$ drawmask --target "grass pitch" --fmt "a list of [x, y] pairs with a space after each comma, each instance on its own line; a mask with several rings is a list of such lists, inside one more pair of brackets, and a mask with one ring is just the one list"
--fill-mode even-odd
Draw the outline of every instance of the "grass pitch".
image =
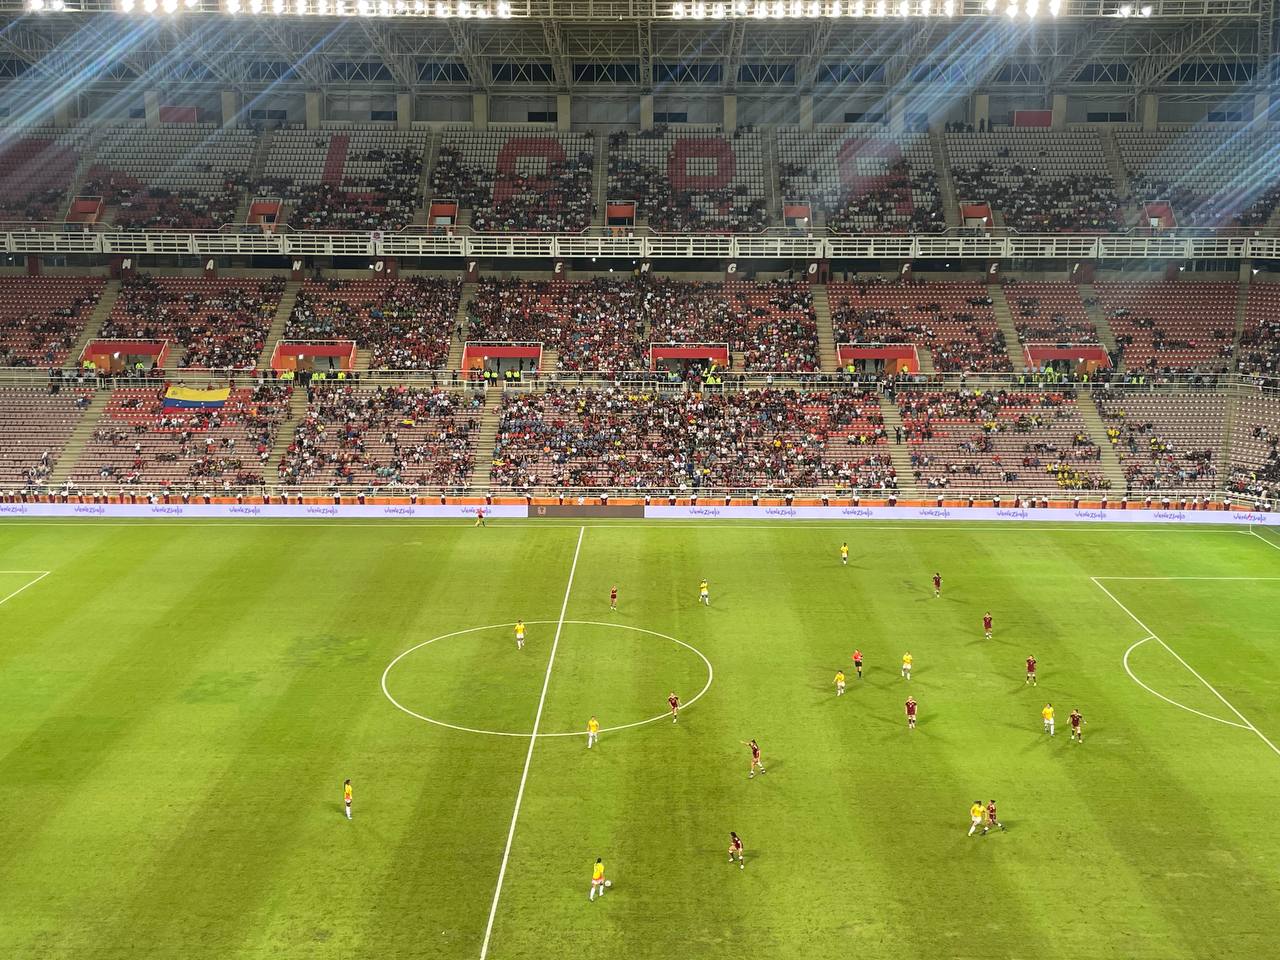
[[[580, 525], [494, 523], [487, 529], [441, 524], [10, 523], [0, 533], [0, 741], [5, 791], [0, 940], [7, 958], [478, 958], [492, 912], [490, 958], [982, 957], [1273, 957], [1280, 920], [1280, 839], [1273, 827], [1280, 768], [1280, 542], [1268, 531], [1112, 527], [586, 524], [567, 596]], [[967, 806], [995, 797], [1008, 832], [967, 838]], [[673, 688], [688, 702], [709, 680], [715, 681], [680, 717], [610, 731], [660, 715]], [[602, 902], [587, 903], [591, 865], [601, 855], [614, 885]], [[745, 739], [758, 738], [768, 773], [749, 781]], [[1069, 742], [1066, 715], [1078, 706], [1088, 720], [1084, 745]], [[727, 865], [728, 830], [746, 841], [746, 870]], [[497, 909], [493, 900], [526, 765], [521, 801]], [[1047, 700], [1058, 709], [1057, 737], [1043, 735], [1038, 712]], [[902, 704], [909, 691], [920, 702], [920, 727], [907, 731]], [[580, 731], [593, 713], [606, 731], [590, 752]], [[341, 782], [354, 780], [354, 822], [342, 816]], [[509, 624], [530, 621], [528, 646], [517, 652]], [[1039, 687], [1023, 684], [1026, 655], [1039, 658]], [[848, 670], [855, 646], [866, 654], [865, 680]], [[843, 666], [851, 689], [837, 700], [831, 678]], [[906, 650], [916, 657], [910, 684], [897, 671]], [[711, 580], [711, 608], [696, 602], [701, 576]], [[995, 615], [995, 639], [980, 636], [984, 611]], [[943, 573], [943, 598], [934, 599], [929, 576]], [[853, 548], [848, 568], [838, 562], [841, 539]], [[617, 614], [607, 608], [612, 584], [622, 592]]]

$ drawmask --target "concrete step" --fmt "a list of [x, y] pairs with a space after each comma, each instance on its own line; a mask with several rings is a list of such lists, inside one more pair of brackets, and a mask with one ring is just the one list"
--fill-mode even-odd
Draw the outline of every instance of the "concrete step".
[[783, 201], [777, 158], [776, 137], [770, 134], [762, 134], [760, 137], [768, 194], [767, 198], [768, 224], [775, 226], [783, 225], [782, 205]]
[[821, 371], [835, 371], [839, 369], [839, 361], [831, 315], [829, 296], [825, 285], [815, 285], [812, 289], [814, 311], [817, 323], [820, 366]]
[[1233, 342], [1229, 371], [1236, 371], [1241, 342], [1246, 325], [1248, 298], [1251, 283], [1252, 271], [1247, 261], [1241, 266], [1240, 275], [1240, 280], [1237, 286], [1237, 299], [1235, 311]]
[[594, 159], [593, 178], [593, 194], [594, 210], [592, 220], [593, 225], [599, 227], [605, 226], [607, 221], [606, 208], [608, 197], [608, 142], [606, 137], [596, 143], [596, 151]]
[[1098, 294], [1091, 284], [1081, 284], [1078, 291], [1085, 308], [1086, 314], [1093, 323], [1097, 331], [1099, 340], [1107, 350], [1115, 367], [1116, 374], [1122, 372], [1123, 364], [1114, 333], [1105, 312], [1098, 301]]
[[476, 439], [474, 461], [468, 487], [472, 490], [488, 490], [490, 485], [490, 473], [500, 418], [502, 392], [499, 388], [485, 392], [485, 405], [481, 415], [480, 424]]
[[278, 341], [283, 338], [286, 327], [295, 305], [298, 294], [301, 288], [301, 281], [287, 281], [270, 329], [264, 342], [264, 346], [257, 363], [257, 370], [264, 370], [268, 369], [273, 351]]
[[930, 350], [926, 347], [917, 345], [917, 352], [920, 368], [919, 372], [923, 375], [931, 375], [936, 372], [936, 368], [933, 362]]
[[267, 469], [264, 470], [264, 477], [269, 484], [275, 481], [279, 478], [278, 468], [288, 448], [293, 441], [297, 427], [305, 420], [308, 406], [306, 390], [302, 387], [295, 385], [290, 397], [289, 412], [283, 422], [279, 426], [269, 456]]
[[1123, 492], [1126, 488], [1126, 481], [1123, 467], [1116, 449], [1107, 437], [1107, 422], [1103, 420], [1098, 407], [1091, 396], [1081, 395], [1078, 400], [1077, 407], [1085, 424], [1087, 433], [1100, 448], [1101, 455], [1098, 467], [1103, 477], [1110, 481], [1112, 490]]
[[1007, 355], [1014, 371], [1021, 371], [1027, 366], [1021, 343], [1017, 333], [1016, 326], [1012, 311], [1001, 284], [988, 284], [987, 289], [992, 301], [993, 314], [1005, 339]]
[[100, 331], [112, 312], [120, 294], [121, 284], [119, 280], [110, 280], [106, 284], [100, 297], [83, 330], [69, 352], [66, 366], [79, 368], [81, 355], [89, 343], [100, 335]]
[[98, 426], [112, 394], [110, 390], [100, 389], [95, 392], [89, 405], [85, 410], [82, 418], [73, 430], [47, 481], [49, 486], [57, 486], [66, 482], [71, 475], [73, 469], [83, 456], [94, 431]]
[[888, 448], [897, 475], [898, 489], [901, 496], [908, 499], [920, 498], [921, 493], [910, 460], [910, 447], [905, 438], [901, 444], [895, 442], [895, 435], [902, 427], [902, 420], [896, 403], [881, 394], [880, 406], [888, 442]]
[[951, 172], [948, 154], [943, 133], [933, 128], [930, 132], [930, 140], [934, 157], [934, 169], [936, 170], [946, 225], [953, 228], [963, 226], [959, 209], [959, 199]]
[[542, 352], [542, 364], [539, 373], [546, 377], [555, 374], [558, 370], [558, 351], [554, 349], [544, 349]]

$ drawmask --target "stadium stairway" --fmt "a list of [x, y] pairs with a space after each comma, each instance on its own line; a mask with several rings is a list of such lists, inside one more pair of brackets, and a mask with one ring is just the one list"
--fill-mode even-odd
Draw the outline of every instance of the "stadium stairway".
[[[267, 462], [269, 469], [264, 471], [269, 482], [278, 476], [278, 468], [289, 446], [293, 441], [296, 428], [306, 417], [308, 406], [306, 389], [295, 387], [290, 396], [289, 411], [278, 427]], [[272, 470], [277, 471], [273, 475]]]
[[596, 143], [596, 151], [594, 155], [593, 180], [593, 194], [594, 210], [591, 222], [593, 226], [604, 227], [607, 222], [608, 180], [608, 150], [607, 143]]
[[109, 280], [105, 286], [82, 332], [70, 350], [68, 364], [78, 367], [82, 353], [89, 343], [98, 336], [104, 324], [114, 308], [121, 289], [120, 280]]
[[839, 369], [839, 361], [832, 320], [828, 293], [825, 285], [813, 285], [812, 292], [814, 313], [817, 321], [820, 369], [824, 371], [835, 371]]
[[910, 459], [910, 446], [905, 441], [901, 444], [895, 443], [894, 438], [896, 431], [902, 428], [902, 420], [897, 404], [883, 394], [878, 398], [888, 441], [888, 448], [897, 477], [899, 493], [905, 498], [911, 499], [920, 497], [920, 490], [916, 482]]
[[542, 356], [542, 366], [539, 372], [544, 375], [554, 375], [558, 370], [558, 350], [543, 347]]
[[1117, 194], [1121, 199], [1123, 220], [1126, 226], [1135, 226], [1139, 218], [1139, 211], [1132, 202], [1131, 185], [1113, 132], [1103, 127], [1098, 135], [1107, 168], [1116, 188]]
[[250, 161], [249, 172], [250, 183], [258, 183], [267, 175], [267, 162], [274, 140], [274, 131], [266, 130], [260, 134]]
[[930, 350], [926, 347], [916, 343], [917, 354], [919, 365], [919, 373], [923, 375], [931, 375], [935, 373], [936, 369], [933, 362]]
[[1014, 318], [1001, 284], [989, 284], [987, 288], [992, 300], [992, 312], [1005, 339], [1007, 355], [1014, 371], [1022, 370], [1027, 366], [1021, 343], [1017, 333]]
[[1230, 475], [1236, 427], [1239, 411], [1240, 399], [1239, 394], [1230, 390], [1226, 395], [1223, 424], [1222, 435], [1216, 463], [1219, 486], [1223, 486]]
[[487, 490], [490, 485], [490, 475], [500, 418], [502, 394], [501, 389], [493, 389], [485, 391], [485, 402], [475, 448], [474, 461], [469, 483], [471, 490]]
[[412, 223], [418, 225], [427, 225], [429, 216], [429, 206], [428, 197], [430, 192], [431, 174], [437, 159], [442, 136], [440, 131], [432, 130], [429, 135], [419, 184], [417, 190], [415, 211]]
[[455, 316], [454, 332], [451, 333], [450, 348], [447, 363], [447, 371], [462, 370], [463, 354], [469, 328], [469, 307], [474, 298], [477, 285], [473, 283], [464, 283], [461, 288], [459, 301]]
[[762, 154], [761, 160], [767, 175], [767, 208], [768, 224], [780, 226], [784, 224], [783, 218], [781, 188], [778, 165], [776, 136], [772, 134], [760, 138]]
[[65, 205], [68, 210], [71, 202], [80, 192], [94, 161], [98, 144], [105, 133], [105, 128], [99, 128], [95, 127], [86, 140], [75, 169], [65, 200]]
[[74, 427], [60, 456], [55, 464], [47, 482], [50, 487], [62, 485], [69, 479], [75, 466], [84, 455], [86, 447], [101, 419], [112, 395], [112, 390], [100, 389], [95, 392], [91, 401], [79, 423]]
[[264, 342], [264, 346], [257, 363], [257, 370], [267, 370], [269, 365], [275, 346], [283, 337], [287, 323], [293, 311], [302, 282], [289, 280], [286, 284], [270, 328]]
[[1076, 405], [1085, 424], [1088, 435], [1098, 445], [1100, 452], [1099, 469], [1103, 477], [1110, 482], [1112, 490], [1122, 491], [1126, 489], [1125, 474], [1118, 454], [1107, 436], [1105, 423], [1102, 418], [1098, 407], [1092, 397], [1081, 395]]
[[1240, 280], [1237, 287], [1237, 295], [1231, 364], [1230, 369], [1235, 370], [1241, 342], [1247, 319], [1247, 305], [1251, 282], [1252, 270], [1247, 268], [1242, 268]]
[[932, 127], [929, 134], [934, 156], [934, 167], [938, 175], [938, 181], [946, 224], [949, 228], [962, 227], [959, 208], [959, 200], [952, 175], [944, 138], [941, 132]]
[[1121, 365], [1117, 358], [1118, 351], [1115, 336], [1105, 312], [1100, 305], [1098, 295], [1092, 285], [1082, 284], [1079, 288], [1079, 293], [1085, 309], [1086, 314], [1094, 325], [1100, 341], [1117, 365], [1117, 373]]
[[1265, 230], [1273, 232], [1280, 231], [1280, 204], [1278, 204], [1265, 224]]

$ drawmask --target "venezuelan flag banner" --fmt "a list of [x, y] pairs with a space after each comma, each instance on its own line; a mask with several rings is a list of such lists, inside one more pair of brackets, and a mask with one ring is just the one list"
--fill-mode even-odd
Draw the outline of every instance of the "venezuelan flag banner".
[[164, 403], [165, 408], [217, 408], [223, 406], [228, 400], [230, 393], [230, 388], [200, 389], [171, 386], [166, 391]]

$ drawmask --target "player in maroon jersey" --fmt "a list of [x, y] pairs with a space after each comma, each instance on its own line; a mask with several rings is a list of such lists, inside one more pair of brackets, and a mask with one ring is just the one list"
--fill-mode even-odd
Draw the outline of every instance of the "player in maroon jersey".
[[993, 827], [998, 827], [1002, 832], [1005, 828], [998, 818], [996, 802], [992, 800], [987, 804], [986, 811], [987, 822], [982, 831], [983, 836]]
[[941, 591], [942, 579], [939, 572], [935, 572], [932, 578], [935, 598], [940, 597]]
[[851, 656], [858, 679], [862, 679], [863, 673], [863, 658], [860, 650], [856, 649]]
[[482, 527], [486, 526], [485, 511], [484, 507], [481, 506], [476, 509], [476, 515], [475, 526]]
[[917, 703], [913, 697], [909, 696], [905, 703], [905, 711], [909, 728], [914, 730], [916, 725]]
[[749, 778], [753, 778], [757, 767], [762, 774], [766, 772], [761, 760], [761, 751], [755, 739], [742, 743], [750, 748], [751, 755], [751, 765], [749, 773]]
[[673, 717], [673, 723], [678, 721], [678, 712], [680, 704], [680, 700], [677, 694], [673, 690], [667, 699], [672, 717]]
[[1028, 656], [1026, 660], [1026, 684], [1037, 685], [1036, 669], [1037, 661], [1034, 656]]
[[1083, 726], [1085, 722], [1078, 710], [1074, 708], [1069, 717], [1071, 732], [1071, 739], [1083, 744]]
[[744, 848], [742, 841], [734, 831], [730, 831], [730, 842], [728, 850], [729, 856], [729, 863], [732, 864], [736, 858], [741, 869], [745, 869]]
[[616, 585], [611, 588], [610, 595], [610, 600], [611, 610], [616, 611], [617, 607], [618, 593], [618, 589]]
[[992, 639], [992, 629], [993, 619], [989, 611], [983, 616], [983, 627], [985, 639]]

